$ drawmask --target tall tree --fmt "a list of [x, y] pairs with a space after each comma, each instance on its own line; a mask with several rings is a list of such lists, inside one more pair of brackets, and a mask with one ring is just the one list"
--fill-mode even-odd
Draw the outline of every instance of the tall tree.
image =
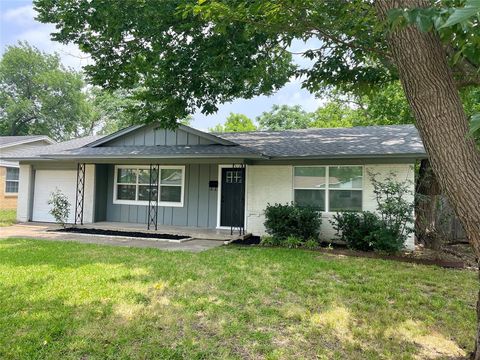
[[[479, 26], [477, 16], [474, 26], [458, 26], [441, 28], [443, 16], [429, 16], [437, 11], [448, 15], [451, 11], [438, 8], [458, 1], [442, 0], [436, 2], [425, 0], [330, 1], [310, 0], [275, 1], [261, 0], [166, 0], [159, 3], [139, 0], [121, 1], [113, 8], [109, 2], [81, 0], [35, 0], [40, 21], [56, 23], [58, 31], [53, 38], [65, 42], [73, 41], [93, 57], [96, 63], [87, 69], [92, 81], [105, 87], [130, 86], [141, 82], [145, 89], [142, 97], [151, 108], [155, 105], [164, 111], [162, 119], [172, 124], [172, 114], [193, 111], [192, 107], [197, 106], [208, 112], [214, 111], [217, 104], [239, 97], [250, 97], [259, 93], [269, 93], [285, 84], [292, 75], [303, 76], [303, 86], [313, 93], [330, 86], [360, 93], [367, 88], [400, 79], [441, 188], [446, 193], [476, 252], [480, 258], [480, 187], [478, 180], [480, 155], [470, 134], [469, 121], [463, 109], [458, 90], [464, 86], [480, 86], [480, 57], [478, 53]], [[306, 68], [292, 67], [288, 47], [294, 39], [318, 39], [320, 45], [303, 53], [314, 64]], [[409, 24], [391, 29], [385, 25], [391, 21], [398, 23], [406, 19]], [[430, 15], [417, 9], [428, 9]], [[474, 357], [480, 360], [480, 349]], [[479, 0], [467, 0], [473, 4]]]
[[82, 90], [84, 84], [81, 74], [64, 68], [61, 64], [57, 54], [49, 55], [23, 42], [15, 46], [8, 46], [0, 61], [0, 134], [5, 135], [23, 135], [38, 134], [47, 135], [56, 140], [68, 139], [91, 131], [90, 113], [91, 109]]
[[255, 131], [257, 128], [250, 118], [243, 114], [230, 113], [226, 120], [224, 124], [218, 124], [209, 130], [213, 132], [238, 132]]
[[275, 130], [302, 129], [308, 128], [312, 120], [311, 115], [305, 111], [298, 105], [293, 106], [283, 105], [273, 105], [272, 110], [268, 112], [264, 112], [256, 118], [260, 129], [265, 130]]

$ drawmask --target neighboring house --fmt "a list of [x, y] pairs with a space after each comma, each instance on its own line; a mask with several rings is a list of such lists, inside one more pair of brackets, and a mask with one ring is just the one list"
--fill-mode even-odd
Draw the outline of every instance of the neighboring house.
[[[182, 125], [175, 131], [166, 130], [155, 125], [141, 125], [130, 127], [101, 138], [84, 138], [57, 144], [17, 157], [20, 162], [20, 191], [18, 213], [18, 221], [53, 221], [47, 202], [51, 192], [57, 187], [68, 196], [72, 205], [72, 212], [69, 221], [78, 223], [109, 222], [145, 224], [145, 228], [165, 225], [209, 229], [234, 229], [258, 235], [264, 234], [264, 210], [267, 204], [292, 202], [316, 206], [322, 213], [323, 220], [321, 236], [326, 239], [333, 238], [334, 232], [328, 220], [336, 210], [375, 210], [376, 206], [372, 185], [368, 173], [373, 172], [385, 176], [395, 172], [399, 180], [411, 180], [414, 190], [414, 165], [417, 160], [427, 157], [415, 126], [380, 126], [345, 128], [210, 134]], [[407, 247], [413, 248], [413, 237], [408, 240]]]
[[13, 156], [18, 153], [29, 150], [37, 149], [53, 143], [51, 139], [46, 136], [0, 136], [0, 209], [17, 209], [17, 199], [19, 180], [19, 165], [17, 161], [6, 160], [5, 158]]

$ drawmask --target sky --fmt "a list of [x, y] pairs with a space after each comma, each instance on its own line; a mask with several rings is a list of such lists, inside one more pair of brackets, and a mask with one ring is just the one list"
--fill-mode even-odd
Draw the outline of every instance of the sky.
[[[16, 44], [20, 41], [25, 41], [48, 53], [55, 52], [59, 54], [64, 65], [79, 70], [90, 61], [86, 55], [81, 52], [75, 44], [64, 45], [50, 40], [50, 34], [54, 29], [53, 24], [43, 24], [34, 20], [35, 14], [31, 0], [0, 0], [0, 53], [4, 52], [7, 46]], [[250, 99], [238, 99], [232, 102], [220, 105], [217, 114], [206, 116], [198, 112], [193, 115], [192, 126], [204, 130], [224, 122], [229, 113], [243, 113], [253, 120], [264, 111], [269, 111], [274, 104], [285, 105], [300, 105], [305, 111], [313, 111], [324, 102], [320, 99], [301, 88], [301, 80], [293, 80], [272, 96], [260, 96]], [[316, 44], [306, 44], [299, 41], [292, 45], [292, 52], [300, 51]], [[296, 55], [295, 60], [299, 65], [304, 65], [308, 61]]]

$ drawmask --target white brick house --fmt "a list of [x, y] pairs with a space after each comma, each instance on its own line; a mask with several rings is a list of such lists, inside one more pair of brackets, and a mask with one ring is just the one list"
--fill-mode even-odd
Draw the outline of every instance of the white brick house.
[[[175, 226], [208, 229], [239, 229], [255, 235], [264, 235], [264, 210], [268, 203], [295, 203], [314, 206], [323, 214], [321, 237], [327, 241], [335, 237], [329, 219], [339, 210], [375, 210], [376, 205], [369, 173], [378, 173], [380, 177], [394, 173], [399, 180], [410, 180], [413, 192], [414, 166], [417, 160], [427, 157], [415, 126], [379, 126], [338, 129], [311, 129], [274, 132], [258, 132], [210, 134], [182, 125], [175, 131], [163, 129], [155, 125], [137, 125], [104, 137], [89, 137], [44, 147], [41, 152], [25, 153], [15, 158], [20, 162], [20, 176], [18, 210], [18, 221], [54, 221], [48, 212], [48, 196], [57, 187], [68, 196], [73, 206], [70, 223], [127, 223], [153, 225], [157, 228]], [[413, 235], [404, 246], [414, 248]]]

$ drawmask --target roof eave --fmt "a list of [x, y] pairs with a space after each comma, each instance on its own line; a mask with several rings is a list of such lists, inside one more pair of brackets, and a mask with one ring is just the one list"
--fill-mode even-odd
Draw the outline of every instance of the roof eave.
[[21, 140], [19, 141], [9, 143], [2, 145], [0, 145], [0, 149], [8, 148], [9, 147], [21, 145], [31, 143], [31, 142], [44, 141], [48, 142], [50, 144], [55, 144], [55, 141], [50, 138], [50, 137], [42, 135], [34, 138]]
[[401, 158], [424, 159], [428, 158], [426, 153], [384, 153], [382, 154], [347, 154], [325, 155], [316, 155], [294, 156], [271, 156], [270, 160], [297, 160], [308, 159], [312, 160], [319, 159], [317, 160], [340, 159], [344, 159], [363, 158], [361, 159], [370, 158]]

